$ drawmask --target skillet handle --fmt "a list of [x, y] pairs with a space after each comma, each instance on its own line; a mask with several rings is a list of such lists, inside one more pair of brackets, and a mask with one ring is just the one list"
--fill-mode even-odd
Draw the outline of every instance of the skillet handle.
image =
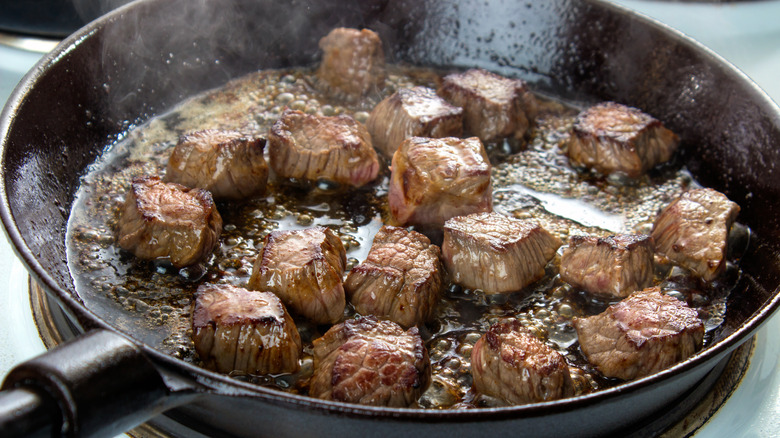
[[94, 330], [15, 367], [6, 377], [0, 393], [0, 437], [52, 436], [83, 437], [113, 436], [126, 431], [167, 410], [186, 401], [168, 389], [160, 373], [140, 349], [122, 336], [107, 330]]

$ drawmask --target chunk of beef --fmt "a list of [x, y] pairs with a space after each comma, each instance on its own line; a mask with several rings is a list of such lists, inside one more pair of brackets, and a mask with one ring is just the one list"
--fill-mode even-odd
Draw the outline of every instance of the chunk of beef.
[[374, 317], [370, 316], [348, 320], [333, 327], [313, 342], [314, 352], [314, 374], [311, 381], [309, 395], [320, 399], [379, 406], [404, 407], [412, 406], [429, 385], [431, 380], [431, 369], [428, 353], [416, 327], [412, 327], [405, 332], [401, 327], [391, 321], [379, 321]]
[[228, 285], [207, 285], [199, 286], [196, 295], [192, 321], [193, 337], [196, 351], [206, 367], [224, 373], [229, 373], [236, 370], [252, 374], [288, 373], [297, 372], [302, 351], [301, 339], [294, 322], [277, 296], [270, 292], [251, 291]]
[[589, 108], [579, 114], [574, 124], [567, 149], [567, 154], [571, 163], [577, 166], [592, 168], [605, 175], [617, 172], [621, 172], [632, 178], [638, 177], [656, 165], [670, 160], [679, 145], [679, 137], [663, 126], [661, 122], [637, 109], [612, 102], [605, 102]]
[[386, 74], [385, 67], [385, 57], [381, 40], [375, 32], [367, 29], [360, 30], [348, 28], [336, 28], [318, 42], [323, 52], [321, 63], [316, 73], [323, 86], [333, 95], [346, 98], [350, 100], [384, 88]]
[[447, 75], [438, 91], [439, 95], [454, 105], [463, 108], [464, 128], [467, 134], [475, 135], [485, 142], [496, 140], [507, 137], [523, 138], [536, 117], [537, 107], [536, 99], [522, 80], [506, 78], [482, 69], [471, 69], [465, 72]]
[[372, 145], [370, 135], [365, 126], [348, 116], [344, 115], [333, 117], [311, 115], [295, 110], [286, 109], [279, 120], [274, 123], [268, 135], [270, 164], [275, 173], [281, 177], [311, 180], [323, 179], [343, 184], [359, 187], [375, 179], [379, 170], [378, 157]]
[[573, 324], [578, 334], [580, 347], [589, 362], [596, 366], [599, 371], [606, 376], [629, 380], [649, 375], [667, 368], [689, 357], [702, 348], [704, 326], [695, 309], [688, 308], [687, 304], [675, 298], [661, 293], [659, 287], [654, 287], [636, 292], [620, 302], [609, 307], [600, 314], [584, 318], [574, 318]]
[[645, 235], [618, 235], [604, 238], [592, 236], [572, 236], [569, 240], [569, 245], [563, 252], [561, 256], [560, 275], [562, 280], [576, 287], [593, 293], [623, 298], [635, 291], [644, 289], [652, 284], [654, 269], [654, 249], [652, 237]]
[[169, 159], [164, 181], [178, 183], [190, 187], [202, 188], [210, 191], [215, 199], [243, 200], [261, 194], [265, 191], [268, 175], [268, 169], [263, 156], [263, 149], [265, 145], [265, 139], [259, 137], [249, 138], [236, 131], [210, 129], [191, 133], [181, 136]]
[[178, 268], [204, 261], [218, 244], [222, 228], [222, 220], [210, 193], [206, 190], [189, 188], [178, 184], [162, 182], [159, 177], [153, 176], [134, 178], [121, 209], [118, 224], [117, 242], [120, 247], [131, 252], [138, 258], [145, 259], [169, 258], [173, 266]]
[[375, 106], [368, 119], [367, 124], [375, 148], [388, 158], [392, 158], [402, 141], [412, 136], [436, 138], [449, 137], [461, 137], [463, 128], [462, 108], [451, 105], [436, 94], [435, 90], [425, 87], [417, 86], [409, 89], [401, 89]]
[[346, 303], [342, 280], [346, 263], [346, 251], [340, 239], [328, 228], [317, 227], [302, 230], [284, 231], [273, 231], [266, 237], [263, 250], [255, 262], [249, 284], [250, 289], [272, 292], [279, 296], [288, 308], [316, 323], [335, 323], [342, 317]]
[[664, 209], [655, 220], [651, 234], [655, 241], [657, 252], [664, 255], [673, 262], [691, 270], [707, 282], [713, 280], [725, 270], [729, 231], [740, 210], [739, 206], [724, 195], [712, 189], [694, 189], [683, 194]]
[[393, 156], [388, 202], [392, 217], [400, 225], [427, 225], [440, 226], [449, 218], [470, 213], [492, 211], [491, 165], [481, 141], [475, 137], [464, 139], [450, 137], [439, 139], [412, 137], [403, 142]]
[[376, 235], [371, 248], [365, 261], [351, 270], [344, 284], [345, 291], [356, 310], [363, 315], [375, 315], [388, 318], [406, 328], [425, 322], [432, 314], [441, 294], [443, 275], [439, 248], [431, 243], [427, 237], [417, 232], [390, 226], [383, 226]]
[[471, 367], [473, 378], [473, 385], [477, 392], [499, 398], [512, 405], [550, 401], [574, 395], [574, 386], [567, 363], [562, 355], [537, 338], [516, 319], [507, 319], [492, 325], [488, 330], [476, 343], [471, 353]]
[[545, 265], [554, 257], [557, 250], [562, 244], [561, 240], [533, 222], [510, 218], [497, 213], [476, 213], [449, 219], [444, 226], [444, 238], [442, 248], [442, 254], [446, 268], [455, 282], [468, 288], [481, 289], [489, 294], [515, 292], [543, 277]]

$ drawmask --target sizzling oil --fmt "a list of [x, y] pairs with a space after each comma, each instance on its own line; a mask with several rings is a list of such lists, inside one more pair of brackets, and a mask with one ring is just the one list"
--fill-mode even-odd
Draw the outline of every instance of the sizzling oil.
[[[171, 151], [181, 133], [210, 128], [235, 129], [248, 134], [265, 133], [286, 107], [321, 115], [349, 114], [364, 123], [376, 102], [400, 88], [421, 85], [436, 87], [439, 76], [430, 70], [394, 68], [383, 94], [353, 104], [335, 102], [318, 92], [308, 69], [259, 71], [184, 102], [174, 110], [129, 131], [125, 138], [110, 147], [84, 178], [70, 218], [68, 234], [69, 265], [80, 294], [89, 307], [90, 297], [111, 302], [122, 310], [112, 321], [122, 329], [124, 320], [140, 320], [156, 348], [189, 362], [199, 363], [191, 340], [190, 317], [193, 293], [202, 282], [246, 285], [265, 236], [272, 230], [327, 226], [337, 233], [347, 249], [348, 270], [364, 259], [375, 233], [389, 218], [386, 203], [389, 170], [385, 169], [376, 185], [350, 191], [328, 184], [270, 180], [266, 197], [243, 202], [217, 204], [224, 222], [221, 244], [205, 264], [176, 271], [167, 263], [140, 261], [117, 249], [113, 242], [118, 212], [133, 176], [163, 175]], [[526, 144], [495, 143], [487, 145], [493, 164], [494, 210], [510, 216], [536, 221], [563, 239], [575, 234], [608, 235], [623, 232], [648, 233], [658, 210], [695, 182], [680, 166], [668, 165], [634, 181], [605, 178], [571, 169], [563, 150], [577, 108], [540, 96], [541, 111]], [[470, 372], [470, 353], [475, 343], [491, 324], [504, 317], [515, 317], [568, 359], [578, 395], [619, 383], [600, 375], [581, 356], [571, 318], [599, 313], [612, 303], [572, 288], [557, 277], [559, 256], [548, 264], [545, 278], [519, 292], [507, 295], [489, 295], [450, 284], [436, 311], [436, 319], [420, 328], [430, 354], [434, 382], [418, 403], [423, 409], [462, 408], [501, 405], [500, 401], [474, 394]], [[667, 292], [697, 308], [709, 333], [717, 327], [725, 313], [725, 299], [740, 273], [731, 263], [720, 281], [702, 285], [682, 270], [658, 261], [655, 281]], [[295, 375], [267, 376], [233, 375], [237, 378], [305, 395], [312, 371], [311, 342], [329, 328], [296, 320], [305, 344], [301, 370]], [[736, 238], [744, 244], [747, 231], [740, 228]], [[355, 315], [349, 305], [344, 317]], [[133, 335], [132, 324], [123, 327]]]

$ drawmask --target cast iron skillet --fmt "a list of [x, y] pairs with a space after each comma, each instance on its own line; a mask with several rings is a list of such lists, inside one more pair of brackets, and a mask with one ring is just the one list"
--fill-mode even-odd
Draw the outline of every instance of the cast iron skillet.
[[[666, 404], [685, 396], [733, 350], [752, 335], [780, 304], [780, 206], [780, 181], [772, 174], [780, 162], [780, 109], [745, 76], [707, 50], [663, 26], [606, 3], [579, 0], [461, 3], [455, 0], [364, 1], [236, 0], [150, 0], [133, 3], [83, 28], [46, 56], [16, 89], [0, 119], [2, 138], [2, 218], [11, 242], [33, 277], [57, 300], [87, 336], [14, 369], [6, 379], [0, 401], [0, 434], [105, 436], [118, 433], [164, 411], [207, 435], [242, 436], [379, 436], [409, 434], [431, 436], [543, 434], [553, 436], [624, 434]], [[658, 117], [682, 137], [682, 159], [699, 182], [724, 192], [743, 207], [739, 219], [756, 232], [742, 263], [744, 273], [729, 300], [726, 318], [710, 348], [661, 373], [581, 397], [524, 406], [463, 411], [430, 411], [365, 407], [310, 399], [241, 383], [175, 359], [156, 350], [148, 328], [113, 329], [116, 322], [134, 319], [105, 303], [82, 300], [75, 290], [67, 267], [64, 234], [73, 196], [88, 165], [112, 142], [132, 127], [189, 96], [256, 69], [316, 63], [318, 39], [335, 26], [370, 27], [382, 35], [389, 61], [431, 66], [480, 67], [528, 80], [536, 91], [583, 102], [613, 100], [638, 107]]]

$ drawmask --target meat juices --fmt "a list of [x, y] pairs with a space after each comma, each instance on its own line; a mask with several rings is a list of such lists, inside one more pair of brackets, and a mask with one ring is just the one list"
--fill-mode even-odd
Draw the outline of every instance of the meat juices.
[[612, 102], [604, 102], [589, 108], [578, 115], [573, 127], [571, 137], [568, 143], [567, 154], [571, 163], [576, 166], [591, 168], [605, 175], [621, 172], [632, 178], [638, 177], [651, 168], [672, 158], [679, 144], [678, 136], [663, 126], [661, 122], [637, 109]]
[[386, 74], [385, 67], [385, 57], [381, 40], [375, 32], [367, 29], [360, 30], [349, 28], [336, 28], [318, 42], [323, 52], [322, 60], [316, 74], [322, 85], [329, 90], [331, 94], [348, 99], [355, 99], [365, 95], [372, 91], [381, 91], [384, 87]]
[[724, 195], [712, 189], [695, 189], [684, 193], [667, 206], [656, 218], [651, 235], [655, 239], [657, 252], [664, 255], [673, 262], [689, 269], [706, 281], [712, 281], [725, 270], [729, 231], [740, 210], [739, 206]]
[[293, 320], [278, 297], [270, 292], [251, 291], [228, 285], [212, 285], [204, 284], [199, 287], [196, 293], [192, 324], [195, 349], [207, 368], [223, 373], [229, 373], [236, 370], [252, 374], [291, 373], [299, 369], [299, 358], [302, 352], [302, 345], [300, 336]]
[[242, 200], [263, 194], [267, 185], [268, 169], [263, 154], [265, 138], [249, 138], [236, 131], [209, 129], [194, 132], [181, 136], [169, 159], [164, 180], [181, 184], [190, 187], [202, 188], [210, 191], [214, 199]]
[[488, 330], [476, 343], [471, 353], [471, 368], [473, 379], [473, 386], [477, 392], [501, 399], [512, 405], [550, 401], [574, 395], [574, 385], [565, 358], [559, 353], [537, 338], [515, 318], [501, 321], [491, 326]]
[[620, 302], [609, 307], [600, 314], [584, 318], [573, 318], [573, 324], [578, 334], [580, 347], [586, 358], [605, 376], [629, 380], [649, 375], [667, 368], [689, 357], [702, 348], [705, 328], [696, 310], [689, 308], [687, 304], [675, 298], [661, 293], [657, 286], [634, 293]]
[[418, 325], [429, 319], [440, 297], [443, 283], [443, 270], [440, 259], [440, 249], [425, 236], [417, 232], [398, 227], [383, 226], [374, 237], [373, 243], [365, 261], [351, 270], [344, 284], [346, 294], [359, 314], [386, 317], [406, 328]]
[[654, 247], [652, 237], [645, 235], [619, 235], [602, 238], [593, 236], [570, 236], [568, 248], [564, 249], [561, 256], [560, 275], [561, 279], [575, 287], [592, 293], [621, 298], [628, 296], [633, 292], [651, 286], [654, 273]]
[[554, 257], [557, 250], [562, 244], [561, 240], [538, 225], [531, 222], [510, 218], [497, 213], [477, 213], [449, 219], [444, 226], [444, 238], [442, 246], [442, 254], [445, 265], [454, 282], [471, 289], [480, 289], [489, 294], [515, 292], [543, 277], [545, 265]]
[[179, 184], [162, 182], [158, 176], [146, 176], [133, 179], [124, 203], [120, 210], [117, 226], [117, 242], [120, 247], [143, 259], [169, 258], [172, 265], [177, 268], [188, 266], [205, 260], [218, 244], [222, 228], [222, 220], [210, 193], [206, 190], [189, 188]]
[[492, 211], [491, 165], [481, 141], [475, 137], [464, 139], [450, 137], [438, 139], [411, 137], [403, 142], [393, 156], [388, 198], [390, 212], [397, 225], [422, 225], [441, 226], [449, 218], [476, 212], [487, 212]]
[[255, 262], [249, 284], [249, 289], [274, 292], [290, 310], [303, 316], [316, 323], [335, 323], [342, 317], [346, 303], [342, 280], [346, 263], [346, 251], [340, 239], [329, 228], [317, 227], [302, 230], [286, 231], [273, 231], [266, 237], [263, 250]]
[[378, 175], [379, 167], [378, 157], [372, 145], [370, 134], [364, 125], [345, 115], [333, 117], [310, 115], [300, 111], [286, 109], [278, 120], [272, 126], [268, 135], [270, 166], [279, 177], [312, 180], [323, 179], [351, 186], [359, 187], [375, 179]]
[[379, 321], [372, 316], [348, 320], [331, 328], [321, 338], [314, 340], [314, 373], [308, 395], [321, 399], [378, 406], [411, 407], [431, 383], [431, 367], [427, 351], [416, 326], [405, 331], [392, 321]]
[[401, 89], [392, 95], [386, 98], [374, 107], [367, 122], [367, 126], [372, 138], [375, 148], [386, 157], [391, 158], [403, 140], [413, 136], [435, 138], [450, 137], [461, 137], [463, 128], [462, 108], [451, 105], [437, 95], [433, 89], [421, 86], [417, 86], [409, 89]]
[[445, 76], [437, 93], [451, 104], [462, 107], [465, 133], [477, 136], [484, 142], [498, 140], [506, 137], [523, 138], [536, 117], [537, 107], [536, 100], [523, 80], [506, 78], [482, 69], [471, 69], [465, 72]]

